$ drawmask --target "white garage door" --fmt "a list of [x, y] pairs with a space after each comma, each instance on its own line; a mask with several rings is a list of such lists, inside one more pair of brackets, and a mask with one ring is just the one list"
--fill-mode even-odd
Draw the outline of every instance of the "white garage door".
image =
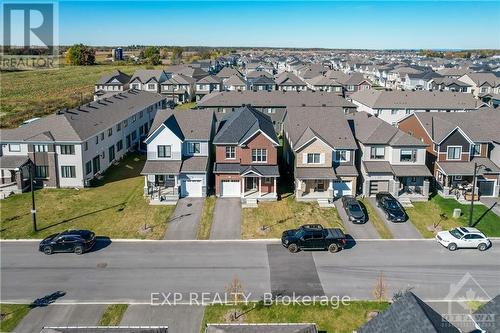
[[202, 181], [200, 180], [183, 180], [181, 184], [181, 186], [182, 196], [187, 197], [201, 197], [202, 195]]
[[238, 180], [222, 180], [221, 183], [221, 196], [226, 197], [239, 197], [240, 195], [240, 181]]
[[334, 191], [334, 196], [352, 195], [352, 181], [334, 181], [333, 185]]

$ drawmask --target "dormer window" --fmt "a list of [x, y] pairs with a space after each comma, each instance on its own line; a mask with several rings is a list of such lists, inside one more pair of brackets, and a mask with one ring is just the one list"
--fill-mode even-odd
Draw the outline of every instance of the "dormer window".
[[335, 151], [335, 161], [340, 162], [344, 162], [348, 161], [348, 154], [347, 150], [339, 150]]

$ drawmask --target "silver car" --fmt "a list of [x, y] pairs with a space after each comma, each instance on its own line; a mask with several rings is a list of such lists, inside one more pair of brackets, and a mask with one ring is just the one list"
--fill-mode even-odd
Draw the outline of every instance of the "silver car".
[[481, 231], [476, 228], [468, 227], [460, 227], [447, 231], [442, 231], [436, 234], [436, 240], [442, 245], [447, 248], [451, 251], [455, 251], [459, 248], [476, 248], [481, 251], [485, 251], [487, 249], [491, 246], [491, 242]]

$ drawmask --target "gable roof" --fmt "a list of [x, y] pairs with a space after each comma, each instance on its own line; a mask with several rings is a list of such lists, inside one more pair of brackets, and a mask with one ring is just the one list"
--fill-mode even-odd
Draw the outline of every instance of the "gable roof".
[[220, 84], [222, 80], [218, 77], [214, 75], [208, 75], [198, 80], [197, 83], [208, 84]]
[[137, 80], [142, 83], [145, 83], [153, 79], [160, 83], [160, 82], [162, 75], [166, 75], [166, 73], [162, 70], [141, 69], [135, 71], [130, 80], [130, 82]]
[[168, 109], [157, 112], [149, 132], [147, 140], [158, 130], [164, 125], [170, 129], [183, 140], [195, 140], [210, 141], [214, 117], [213, 111], [209, 110], [190, 109], [188, 110], [173, 110]]
[[228, 78], [234, 75], [241, 76], [242, 76], [241, 71], [240, 73], [237, 69], [229, 67], [223, 67], [217, 74], [218, 77], [223, 78]]
[[316, 137], [333, 148], [357, 149], [356, 143], [345, 116], [342, 108], [334, 107], [291, 107], [287, 109], [284, 123], [285, 129], [289, 136], [289, 140], [293, 143], [294, 149], [298, 148]]
[[297, 85], [304, 86], [307, 84], [304, 81], [294, 74], [289, 72], [283, 72], [277, 76], [275, 80], [278, 85], [289, 86], [293, 86]]
[[119, 70], [115, 70], [114, 72], [107, 74], [103, 75], [96, 83], [98, 85], [104, 85], [109, 83], [114, 79], [118, 80], [121, 84], [125, 84], [129, 82], [131, 78], [131, 76], [124, 73]]
[[222, 125], [215, 137], [213, 141], [214, 144], [241, 144], [253, 136], [256, 132], [260, 131], [276, 144], [280, 144], [276, 135], [272, 121], [268, 116], [253, 108], [248, 106], [244, 106], [234, 111], [226, 120], [222, 122]]
[[228, 86], [235, 86], [242, 85], [246, 85], [246, 83], [244, 79], [239, 75], [232, 75], [224, 81], [224, 84]]
[[386, 310], [376, 316], [367, 323], [357, 330], [357, 333], [382, 333], [393, 332], [424, 333], [459, 333], [460, 331], [414, 294], [411, 292], [406, 292], [403, 296], [398, 299]]
[[[157, 93], [155, 93], [131, 89], [115, 95], [82, 105], [74, 109], [65, 110], [42, 118], [14, 129], [2, 129], [0, 137], [1, 140], [18, 141], [41, 142], [67, 141], [76, 142], [84, 141], [106, 130], [119, 122], [124, 120], [154, 104], [161, 101], [165, 98]], [[144, 116], [147, 117], [146, 111]]]
[[257, 324], [207, 324], [206, 333], [277, 333], [316, 333], [318, 332], [315, 324], [287, 323], [274, 323], [266, 324], [259, 323]]

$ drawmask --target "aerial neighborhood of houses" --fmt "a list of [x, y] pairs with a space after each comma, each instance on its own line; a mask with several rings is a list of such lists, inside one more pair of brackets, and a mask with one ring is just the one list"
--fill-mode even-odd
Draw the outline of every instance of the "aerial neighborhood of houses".
[[[296, 200], [316, 200], [325, 204], [345, 195], [372, 196], [384, 190], [402, 201], [427, 200], [432, 190], [451, 198], [457, 185], [471, 185], [475, 162], [484, 166], [476, 178], [477, 193], [483, 197], [499, 197], [500, 184], [500, 118], [496, 109], [500, 103], [500, 81], [498, 60], [463, 62], [429, 58], [391, 57], [380, 54], [293, 54], [243, 52], [205, 63], [172, 65], [163, 69], [141, 69], [129, 76], [118, 69], [106, 74], [95, 83], [94, 101], [41, 118], [28, 121], [18, 128], [2, 130], [1, 142], [2, 196], [28, 190], [30, 165], [34, 165], [34, 179], [39, 187], [85, 187], [128, 151], [134, 149], [148, 154], [144, 169], [144, 194], [154, 203], [174, 204], [181, 197], [201, 197], [212, 193], [221, 197], [240, 197], [243, 203], [255, 206], [259, 201], [279, 199], [277, 181], [282, 176], [292, 180]], [[185, 103], [194, 103], [191, 109], [177, 109], [173, 107]]]

